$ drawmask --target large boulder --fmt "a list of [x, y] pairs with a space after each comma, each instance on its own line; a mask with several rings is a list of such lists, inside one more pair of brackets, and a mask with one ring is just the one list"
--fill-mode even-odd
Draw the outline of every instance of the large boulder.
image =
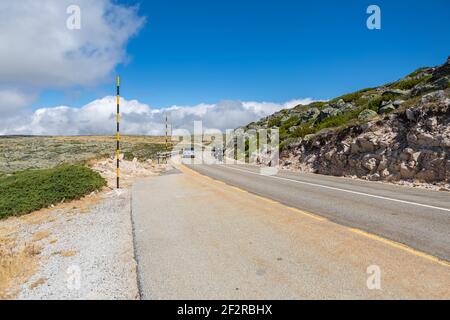
[[371, 173], [375, 171], [375, 170], [378, 166], [378, 164], [377, 159], [373, 158], [374, 157], [369, 157], [369, 158], [365, 160], [362, 162], [362, 166], [364, 167], [371, 172]]
[[299, 117], [302, 121], [307, 122], [315, 122], [321, 113], [319, 109], [317, 108], [312, 108], [308, 110], [300, 115]]
[[358, 115], [358, 120], [363, 121], [367, 121], [372, 119], [376, 117], [377, 115], [377, 113], [375, 111], [368, 109], [364, 110]]
[[376, 141], [369, 139], [365, 137], [359, 137], [352, 143], [351, 148], [351, 153], [354, 154], [361, 153], [365, 153], [374, 151], [377, 147]]
[[318, 117], [319, 121], [321, 121], [327, 118], [338, 115], [339, 113], [339, 111], [337, 109], [329, 107], [322, 109]]
[[393, 100], [392, 105], [396, 108], [397, 108], [405, 102], [406, 101], [402, 100], [399, 99], [394, 101]]
[[416, 174], [416, 170], [413, 163], [408, 163], [402, 162], [400, 166], [400, 174], [402, 178], [406, 179], [410, 179], [414, 178]]

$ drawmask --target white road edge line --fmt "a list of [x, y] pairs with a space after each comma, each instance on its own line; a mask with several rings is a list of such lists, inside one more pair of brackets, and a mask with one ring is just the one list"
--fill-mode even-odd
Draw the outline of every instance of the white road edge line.
[[424, 204], [402, 200], [381, 196], [365, 193], [354, 191], [333, 187], [328, 186], [319, 184], [306, 182], [297, 180], [291, 179], [275, 176], [263, 175], [250, 171], [227, 166], [221, 165], [222, 166], [229, 169], [243, 172], [264, 177], [265, 177], [293, 182], [301, 184], [313, 186], [327, 189], [359, 195], [364, 196], [380, 199], [401, 203], [406, 204], [418, 206], [443, 211], [450, 212], [450, 209], [439, 207]]

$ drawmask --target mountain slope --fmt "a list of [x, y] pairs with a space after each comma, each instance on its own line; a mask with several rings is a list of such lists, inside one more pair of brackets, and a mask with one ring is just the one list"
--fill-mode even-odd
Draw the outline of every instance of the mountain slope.
[[282, 110], [257, 122], [247, 125], [245, 129], [253, 129], [278, 127], [280, 131], [281, 151], [281, 164], [288, 168], [333, 175], [355, 176], [372, 180], [406, 180], [448, 184], [450, 179], [450, 56], [446, 63], [440, 66], [431, 68], [422, 68], [399, 80], [379, 87], [366, 89], [342, 96], [327, 102], [318, 102], [305, 106], [299, 106], [286, 110]]

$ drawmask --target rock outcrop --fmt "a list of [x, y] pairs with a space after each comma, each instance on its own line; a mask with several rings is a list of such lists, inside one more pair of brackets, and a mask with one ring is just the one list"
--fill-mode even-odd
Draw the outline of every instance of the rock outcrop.
[[301, 105], [290, 109], [282, 110], [257, 122], [249, 124], [246, 128], [279, 128], [281, 145], [281, 165], [287, 168], [338, 176], [349, 176], [372, 180], [424, 182], [450, 185], [450, 56], [446, 63], [438, 67], [422, 68], [399, 80], [379, 87], [365, 89], [323, 102], [316, 102], [306, 106]]
[[308, 139], [304, 139], [294, 144], [288, 145], [281, 155], [281, 164], [286, 168], [293, 168], [323, 174], [339, 176], [352, 176], [372, 180], [386, 180], [390, 181], [411, 180], [430, 183], [439, 182], [450, 182], [450, 91], [439, 90], [423, 96], [417, 104], [403, 111], [392, 114], [383, 119], [368, 122], [361, 125], [316, 134]]

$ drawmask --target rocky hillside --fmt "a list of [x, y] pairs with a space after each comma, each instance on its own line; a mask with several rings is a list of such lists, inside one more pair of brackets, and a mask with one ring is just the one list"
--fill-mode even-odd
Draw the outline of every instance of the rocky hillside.
[[281, 152], [281, 164], [286, 168], [339, 176], [354, 176], [371, 180], [408, 181], [444, 184], [448, 186], [450, 177], [450, 56], [446, 63], [438, 67], [422, 68], [399, 80], [379, 87], [366, 89], [339, 97], [327, 102], [318, 102], [281, 111], [259, 121], [247, 125], [245, 129], [271, 128], [276, 127], [280, 128]]

